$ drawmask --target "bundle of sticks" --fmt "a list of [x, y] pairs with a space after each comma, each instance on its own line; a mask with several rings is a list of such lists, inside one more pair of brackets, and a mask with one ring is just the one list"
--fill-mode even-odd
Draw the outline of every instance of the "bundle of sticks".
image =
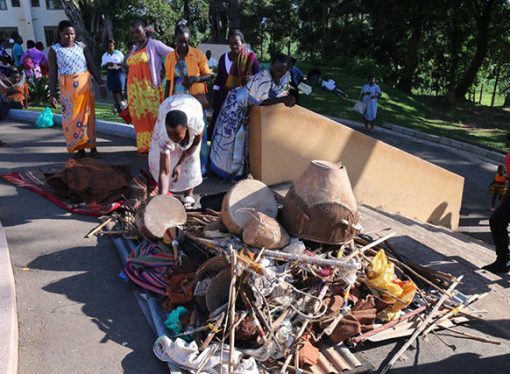
[[[219, 214], [213, 211], [201, 213], [190, 213], [182, 235], [213, 255], [227, 258], [230, 265], [230, 281], [228, 285], [228, 300], [221, 310], [203, 314], [187, 327], [202, 351], [214, 342], [220, 347], [234, 347], [246, 357], [255, 357], [261, 371], [273, 371], [277, 367], [281, 373], [300, 370], [315, 373], [339, 371], [360, 366], [360, 362], [348, 351], [347, 347], [361, 344], [367, 341], [391, 339], [397, 337], [408, 337], [407, 341], [382, 370], [386, 372], [420, 336], [424, 336], [441, 327], [468, 338], [494, 344], [500, 342], [454, 329], [454, 324], [484, 318], [469, 308], [486, 294], [468, 296], [456, 290], [463, 278], [405, 262], [396, 252], [388, 241], [395, 233], [391, 233], [376, 240], [362, 235], [335, 249], [318, 247], [301, 253], [251, 248], [222, 228]], [[381, 250], [385, 251], [389, 266], [395, 270], [393, 284], [412, 284], [417, 286], [409, 301], [406, 294], [397, 295], [388, 288], [378, 285], [372, 272]], [[235, 370], [234, 349], [229, 349], [229, 371]], [[346, 332], [355, 326], [352, 333]]]

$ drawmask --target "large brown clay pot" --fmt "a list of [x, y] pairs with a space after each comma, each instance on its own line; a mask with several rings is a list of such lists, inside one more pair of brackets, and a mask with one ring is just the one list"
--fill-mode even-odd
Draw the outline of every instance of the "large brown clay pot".
[[282, 214], [282, 219], [284, 226], [291, 235], [304, 239], [326, 244], [340, 244], [353, 238], [354, 232], [352, 225], [358, 224], [359, 217], [357, 203], [353, 193], [346, 169], [342, 164], [336, 164], [329, 162], [316, 160], [311, 163], [301, 176], [296, 180], [284, 199], [284, 204]]

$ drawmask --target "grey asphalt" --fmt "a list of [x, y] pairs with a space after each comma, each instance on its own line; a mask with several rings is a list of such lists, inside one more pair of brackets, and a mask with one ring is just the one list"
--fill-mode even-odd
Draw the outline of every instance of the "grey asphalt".
[[[19, 373], [163, 373], [169, 370], [151, 354], [154, 337], [137, 305], [131, 292], [132, 288], [119, 278], [120, 265], [114, 248], [107, 239], [83, 238], [85, 234], [97, 224], [97, 219], [69, 214], [28, 190], [16, 188], [0, 181], [0, 218], [5, 228], [16, 280], [20, 338]], [[464, 176], [466, 180], [461, 226], [474, 237], [488, 241], [487, 225], [489, 201], [487, 187], [495, 171], [494, 165], [477, 157], [455, 150], [376, 130], [372, 136]], [[8, 143], [9, 147], [0, 149], [0, 173], [17, 169], [63, 164], [69, 156], [65, 152], [61, 131], [57, 129], [34, 129], [31, 125], [4, 121], [0, 125], [0, 139]], [[99, 140], [99, 148], [107, 162], [130, 164], [133, 172], [145, 166], [146, 159], [137, 155], [130, 140], [102, 136]], [[452, 357], [447, 367], [453, 367], [461, 363], [462, 357]]]
[[[4, 226], [10, 250], [16, 285], [19, 325], [19, 373], [166, 373], [169, 369], [152, 354], [154, 337], [133, 296], [131, 284], [124, 283], [118, 275], [121, 269], [115, 250], [109, 239], [84, 238], [85, 234], [97, 224], [97, 219], [68, 213], [30, 191], [12, 186], [2, 181], [0, 185], [0, 220]], [[31, 125], [1, 121], [0, 126], [0, 139], [8, 143], [10, 147], [0, 149], [0, 172], [65, 163], [67, 157], [61, 132], [57, 129], [35, 129]], [[130, 164], [134, 172], [145, 164], [145, 158], [136, 155], [135, 149], [129, 140], [106, 137], [100, 137], [98, 147], [107, 162]]]

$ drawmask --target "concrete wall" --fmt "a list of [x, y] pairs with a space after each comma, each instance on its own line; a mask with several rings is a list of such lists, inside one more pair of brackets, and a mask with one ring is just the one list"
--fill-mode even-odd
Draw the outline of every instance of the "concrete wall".
[[252, 107], [249, 125], [250, 167], [254, 177], [268, 184], [273, 184], [293, 180], [301, 174], [311, 160], [318, 159], [334, 162], [340, 161], [346, 166], [356, 197], [360, 203], [409, 218], [428, 222], [457, 230], [464, 183], [464, 178], [331, 120], [301, 107], [287, 108], [281, 104], [268, 107]]
[[18, 32], [24, 39], [23, 48], [26, 49], [26, 41], [30, 39], [37, 41], [42, 41], [46, 47], [46, 42], [44, 30], [44, 26], [49, 26], [56, 27], [61, 20], [67, 19], [65, 12], [61, 9], [50, 10], [46, 8], [46, 0], [39, 0], [40, 7], [32, 7], [30, 0], [20, 0], [20, 7], [12, 7], [11, 1], [7, 0], [7, 10], [0, 10], [0, 27], [12, 27], [17, 28]]

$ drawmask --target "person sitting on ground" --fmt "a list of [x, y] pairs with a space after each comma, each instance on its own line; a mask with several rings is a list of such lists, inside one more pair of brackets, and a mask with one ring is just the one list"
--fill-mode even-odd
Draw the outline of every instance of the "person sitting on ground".
[[208, 65], [210, 69], [216, 69], [218, 66], [218, 61], [213, 57], [212, 56], [212, 52], [209, 50], [207, 50], [205, 54], [206, 57], [208, 61]]
[[45, 53], [37, 49], [33, 40], [29, 40], [27, 43], [27, 50], [23, 54], [20, 60], [20, 64], [27, 78], [33, 78], [38, 79], [42, 77], [42, 66], [45, 66], [45, 70], [47, 67], [48, 61]]
[[321, 72], [319, 68], [317, 67], [315, 67], [310, 69], [307, 75], [307, 84], [311, 85], [309, 86], [314, 86], [319, 84], [321, 81]]
[[[492, 236], [496, 251], [497, 256], [496, 261], [491, 264], [484, 266], [482, 269], [489, 271], [496, 274], [502, 274], [510, 272], [510, 254], [509, 241], [508, 226], [510, 222], [510, 194], [506, 193], [502, 201], [490, 218], [489, 222]], [[510, 152], [508, 152], [505, 157], [505, 165], [507, 170], [510, 170]], [[510, 146], [510, 132], [507, 135], [507, 146]]]
[[507, 176], [504, 175], [503, 170], [503, 165], [498, 165], [497, 172], [493, 180], [489, 186], [489, 192], [492, 196], [491, 205], [491, 211], [495, 211], [496, 200], [499, 196], [500, 203], [506, 193], [507, 189]]
[[184, 196], [183, 202], [186, 209], [192, 208], [195, 202], [193, 195], [193, 189], [202, 183], [202, 178], [200, 156], [201, 143], [205, 125], [202, 106], [200, 102], [192, 96], [187, 94], [171, 96], [164, 100], [159, 109], [157, 121], [153, 132], [149, 154], [149, 168], [153, 178], [159, 182], [159, 194], [165, 194], [169, 191], [175, 193], [183, 192]]
[[23, 78], [22, 74], [17, 70], [17, 69], [13, 68], [9, 74], [10, 78], [9, 80], [4, 79], [3, 78], [0, 91], [2, 95], [3, 99], [3, 104], [2, 113], [4, 117], [9, 109], [22, 109], [28, 107], [28, 96], [29, 94], [28, 85]]
[[236, 88], [230, 91], [227, 96], [217, 119], [213, 137], [210, 158], [212, 171], [221, 178], [232, 179], [240, 179], [246, 172], [246, 129], [249, 107], [253, 105], [267, 106], [281, 103], [288, 107], [295, 106], [295, 97], [288, 95], [290, 77], [288, 56], [281, 54], [276, 54], [272, 60], [271, 70], [263, 70], [254, 76], [245, 86]]
[[333, 79], [326, 79], [321, 82], [321, 86], [328, 91], [340, 97], [347, 98], [348, 96], [345, 92], [338, 87]]

